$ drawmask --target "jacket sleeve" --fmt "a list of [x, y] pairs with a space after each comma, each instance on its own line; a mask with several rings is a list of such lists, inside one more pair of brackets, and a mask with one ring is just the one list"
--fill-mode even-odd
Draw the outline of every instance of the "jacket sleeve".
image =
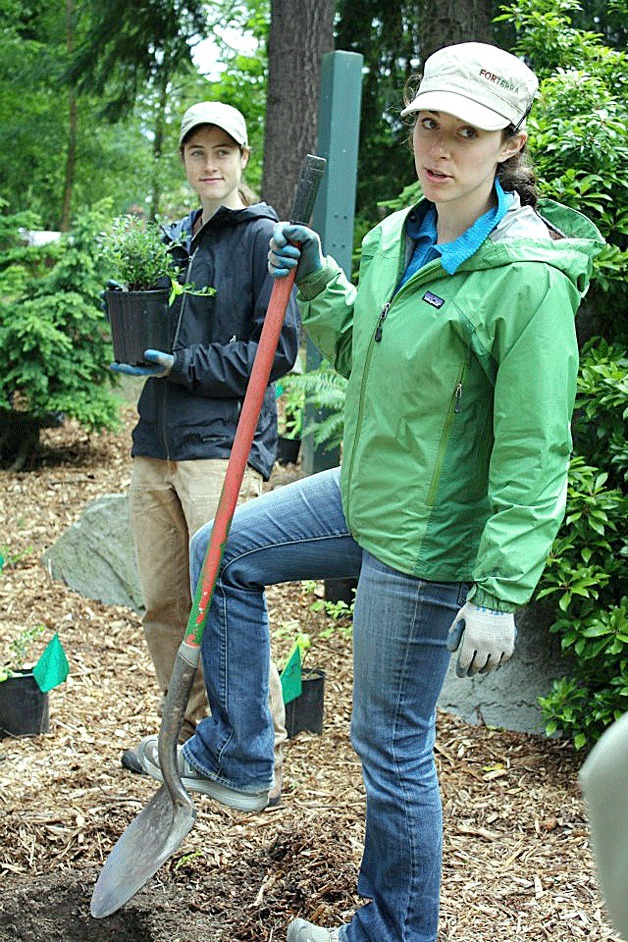
[[[268, 270], [268, 234], [261, 229], [255, 236], [253, 247], [253, 296], [252, 329], [249, 339], [227, 343], [195, 344], [175, 351], [175, 363], [168, 379], [192, 390], [199, 395], [210, 397], [241, 398], [245, 395], [257, 349], [274, 281]], [[270, 383], [288, 373], [294, 365], [298, 353], [300, 324], [298, 306], [296, 302], [296, 291], [292, 291], [271, 370]]]
[[351, 371], [352, 353], [353, 312], [357, 289], [346, 277], [343, 271], [333, 258], [328, 257], [322, 270], [310, 275], [301, 282], [297, 296], [304, 326], [315, 345], [341, 375], [348, 377]]
[[529, 601], [539, 579], [565, 511], [568, 467], [571, 448], [570, 422], [575, 398], [578, 361], [574, 314], [580, 299], [573, 284], [561, 273], [549, 269], [549, 283], [536, 286], [543, 298], [515, 340], [509, 336], [509, 327], [505, 325], [494, 349], [499, 363], [495, 382], [493, 423], [494, 441], [489, 470], [489, 496], [491, 513], [482, 535], [474, 572], [474, 583], [468, 597], [476, 603], [497, 610], [512, 611]]

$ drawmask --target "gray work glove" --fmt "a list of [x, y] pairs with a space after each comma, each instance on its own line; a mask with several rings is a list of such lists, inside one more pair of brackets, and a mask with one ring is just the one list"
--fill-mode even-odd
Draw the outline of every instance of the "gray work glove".
[[[308, 275], [322, 269], [324, 260], [322, 255], [320, 239], [317, 233], [308, 227], [287, 222], [280, 222], [275, 225], [272, 237], [270, 241], [269, 262], [268, 267], [272, 276], [277, 278], [287, 276], [290, 271], [296, 268], [295, 280], [297, 284]], [[294, 245], [295, 241], [300, 246]]]
[[170, 354], [155, 350], [149, 349], [144, 352], [144, 359], [155, 365], [133, 366], [128, 364], [114, 363], [109, 366], [112, 371], [131, 375], [142, 376], [147, 376], [157, 378], [163, 378], [169, 374], [174, 364], [174, 356]]
[[456, 671], [458, 677], [473, 676], [479, 673], [488, 673], [498, 668], [510, 659], [515, 649], [516, 629], [513, 614], [480, 607], [469, 601], [458, 612], [448, 633], [447, 646], [449, 651], [454, 652], [459, 649]]

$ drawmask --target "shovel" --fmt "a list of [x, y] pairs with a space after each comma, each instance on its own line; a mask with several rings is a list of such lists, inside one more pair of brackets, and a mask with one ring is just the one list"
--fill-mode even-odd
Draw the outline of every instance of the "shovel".
[[[174, 852], [193, 826], [196, 816], [194, 804], [182, 784], [177, 764], [177, 742], [200, 654], [201, 640], [223, 553], [267, 387], [280, 334], [294, 279], [293, 270], [287, 277], [275, 280], [240, 416], [208, 548], [184, 638], [178, 651], [165, 702], [158, 743], [158, 756], [164, 784], [120, 837], [107, 859], [94, 888], [90, 909], [92, 917], [101, 918], [112, 914], [132, 898]], [[292, 222], [308, 223], [326, 162], [322, 157], [307, 155], [298, 185], [290, 218]]]

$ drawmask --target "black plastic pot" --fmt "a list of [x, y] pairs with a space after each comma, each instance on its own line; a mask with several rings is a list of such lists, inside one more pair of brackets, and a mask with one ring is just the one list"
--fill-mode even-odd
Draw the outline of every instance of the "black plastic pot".
[[175, 342], [178, 322], [169, 311], [169, 291], [165, 289], [147, 291], [106, 291], [106, 299], [114, 350], [114, 357], [117, 362], [132, 365], [140, 365], [144, 363], [144, 351], [149, 348], [171, 353]]
[[358, 582], [358, 578], [347, 578], [345, 579], [329, 579], [324, 581], [324, 595], [325, 601], [334, 603], [340, 601], [344, 601], [349, 606], [355, 599], [354, 593], [357, 588]]
[[297, 733], [305, 731], [321, 735], [323, 728], [325, 671], [317, 668], [308, 669], [304, 668], [302, 672], [302, 693], [286, 705], [286, 728], [289, 738], [293, 738]]
[[41, 691], [31, 670], [16, 671], [18, 676], [8, 678], [0, 683], [0, 738], [11, 736], [35, 736], [49, 731], [49, 694]]
[[277, 450], [277, 460], [279, 464], [283, 466], [296, 463], [299, 455], [301, 444], [301, 439], [296, 438], [292, 439], [283, 436], [279, 436]]

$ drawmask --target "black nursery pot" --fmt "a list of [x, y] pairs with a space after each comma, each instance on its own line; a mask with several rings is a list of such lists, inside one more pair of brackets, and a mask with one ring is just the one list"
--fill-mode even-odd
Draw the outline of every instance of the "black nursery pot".
[[165, 289], [146, 291], [106, 291], [106, 300], [116, 362], [132, 365], [142, 365], [144, 361], [144, 351], [150, 348], [170, 353], [174, 346], [177, 324], [169, 310], [169, 291]]
[[41, 691], [31, 670], [16, 671], [18, 676], [8, 678], [0, 683], [0, 738], [11, 736], [36, 736], [49, 731], [49, 693]]
[[330, 579], [324, 581], [324, 597], [326, 601], [334, 603], [343, 600], [348, 606], [355, 601], [355, 592], [359, 581], [355, 578], [344, 578], [342, 579]]
[[277, 460], [280, 465], [284, 466], [296, 463], [299, 455], [301, 444], [301, 440], [297, 438], [292, 439], [279, 435], [277, 447]]
[[297, 733], [305, 731], [321, 735], [323, 728], [324, 698], [325, 671], [317, 668], [307, 669], [302, 670], [302, 693], [286, 705], [286, 728], [289, 738], [293, 738]]

